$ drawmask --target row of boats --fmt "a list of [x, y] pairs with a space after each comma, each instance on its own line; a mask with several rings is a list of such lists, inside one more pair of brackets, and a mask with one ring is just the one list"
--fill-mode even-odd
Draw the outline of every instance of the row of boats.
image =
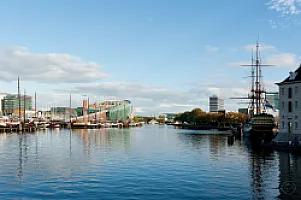
[[[19, 129], [22, 124], [22, 128], [35, 128], [39, 129], [54, 128], [65, 128], [69, 126], [70, 128], [70, 123], [64, 122], [36, 122], [32, 121], [27, 123], [24, 124], [24, 126], [22, 122], [0, 122], [0, 128], [7, 129]], [[75, 123], [71, 123], [71, 128], [86, 129], [105, 128], [113, 128], [132, 127], [140, 126], [143, 124], [141, 123], [130, 123], [126, 124], [120, 123], [93, 123], [87, 122], [89, 123], [77, 122], [73, 122]]]

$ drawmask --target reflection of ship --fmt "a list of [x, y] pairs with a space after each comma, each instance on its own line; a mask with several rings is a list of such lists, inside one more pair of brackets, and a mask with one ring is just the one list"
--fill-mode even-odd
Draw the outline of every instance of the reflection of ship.
[[[247, 98], [237, 98], [240, 99], [250, 99], [249, 106], [249, 119], [244, 123], [242, 131], [244, 136], [249, 138], [253, 140], [254, 139], [259, 141], [263, 141], [270, 142], [275, 136], [273, 129], [277, 126], [273, 115], [265, 113], [265, 107], [272, 107], [270, 103], [263, 98], [263, 94], [267, 93], [263, 88], [261, 66], [270, 66], [261, 64], [261, 60], [259, 56], [259, 44], [257, 40], [256, 47], [256, 56], [254, 60], [252, 55], [252, 65], [242, 65], [251, 67], [251, 76], [252, 80], [250, 93]], [[262, 104], [265, 103], [265, 106]]]
[[257, 145], [253, 143], [248, 140], [243, 140], [243, 142], [249, 152], [249, 157], [248, 155], [250, 167], [249, 170], [251, 178], [251, 184], [253, 198], [251, 199], [265, 199], [269, 196], [268, 200], [271, 196], [267, 192], [266, 187], [267, 189], [267, 184], [265, 184], [269, 181], [270, 177], [265, 175], [270, 174], [271, 170], [275, 165], [276, 161], [275, 160], [275, 154], [273, 150], [274, 149], [267, 149]]
[[300, 199], [301, 197], [301, 168], [299, 167], [301, 163], [301, 159], [300, 155], [288, 153], [289, 152], [278, 152], [279, 158], [279, 191], [280, 193], [278, 197], [280, 199]]

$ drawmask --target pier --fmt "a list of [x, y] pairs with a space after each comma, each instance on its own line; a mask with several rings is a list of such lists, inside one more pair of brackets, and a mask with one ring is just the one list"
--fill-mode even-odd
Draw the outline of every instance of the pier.
[[7, 123], [4, 127], [4, 124], [1, 124], [0, 129], [0, 133], [24, 132], [32, 132], [40, 130], [53, 129], [93, 129], [114, 128], [125, 128], [136, 127], [140, 127], [144, 124], [140, 123], [99, 123], [95, 124], [89, 123], [73, 123], [67, 122], [46, 122], [36, 123], [32, 122], [30, 123], [26, 123], [24, 127], [23, 123], [18, 123], [14, 122], [13, 124]]

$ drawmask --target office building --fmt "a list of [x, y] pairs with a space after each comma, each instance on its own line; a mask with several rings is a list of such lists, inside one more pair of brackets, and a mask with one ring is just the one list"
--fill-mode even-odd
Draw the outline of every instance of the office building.
[[209, 97], [209, 112], [217, 112], [221, 110], [224, 110], [224, 100], [220, 98], [216, 95], [212, 95], [214, 96]]
[[[7, 94], [2, 100], [2, 109], [3, 115], [13, 115], [17, 116], [19, 112], [19, 103], [18, 94]], [[24, 110], [24, 101], [25, 103], [25, 110], [27, 111], [31, 111], [32, 109], [32, 97], [28, 95], [20, 95], [20, 112]]]

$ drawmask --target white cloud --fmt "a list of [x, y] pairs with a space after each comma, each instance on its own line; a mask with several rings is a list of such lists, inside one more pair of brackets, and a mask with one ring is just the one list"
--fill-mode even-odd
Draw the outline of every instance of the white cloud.
[[267, 57], [267, 63], [275, 65], [277, 67], [281, 67], [281, 68], [285, 67], [286, 68], [297, 67], [300, 60], [298, 60], [296, 55], [291, 53], [282, 53], [280, 54], [274, 54]]
[[[278, 68], [294, 68], [298, 66], [301, 60], [297, 58], [296, 54], [288, 53], [281, 53], [279, 54], [271, 54], [267, 55], [264, 59], [262, 59], [263, 64], [273, 65], [274, 66]], [[228, 66], [235, 67], [240, 67], [243, 65], [250, 65], [251, 63], [251, 61], [249, 61], [249, 64], [246, 60], [245, 62], [241, 61], [242, 62], [232, 62], [227, 64]]]
[[220, 48], [216, 47], [210, 45], [206, 45], [205, 48], [205, 49], [207, 52], [211, 52], [214, 53], [219, 51], [219, 49]]
[[[131, 82], [107, 82], [96, 84], [84, 84], [76, 86], [70, 89], [57, 90], [56, 95], [37, 93], [38, 107], [48, 108], [54, 105], [59, 106], [69, 106], [69, 92], [72, 91], [72, 107], [81, 106], [81, 101], [88, 98], [81, 94], [86, 94], [89, 96], [90, 102], [101, 101], [105, 99], [127, 99], [131, 100], [136, 115], [157, 115], [163, 112], [179, 112], [190, 111], [195, 108], [200, 108], [206, 111], [210, 110], [209, 109], [208, 103], [210, 95], [217, 94], [224, 99], [226, 110], [237, 111], [238, 107], [243, 107], [247, 106], [238, 104], [239, 100], [229, 99], [232, 97], [246, 97], [249, 90], [249, 80], [244, 79], [242, 80], [236, 79], [234, 80], [230, 78], [218, 79], [214, 81], [206, 82], [207, 81], [193, 83], [187, 85], [190, 89], [183, 90], [158, 87]], [[268, 84], [270, 90], [275, 90], [276, 85], [272, 84], [276, 81], [269, 81]]]
[[137, 115], [152, 115], [164, 112], [180, 112], [189, 111], [197, 107], [208, 112], [209, 108], [208, 102], [211, 95], [216, 94], [225, 99], [225, 109], [236, 111], [239, 106], [235, 100], [231, 100], [230, 97], [243, 96], [247, 96], [249, 88], [249, 83], [243, 80], [241, 81], [237, 80], [233, 81], [229, 78], [232, 81], [228, 81], [224, 79], [220, 79], [213, 82], [207, 82], [191, 83], [190, 89], [185, 90], [176, 90], [172, 89], [155, 87], [132, 82], [108, 82], [96, 84], [88, 84], [77, 86], [72, 89], [72, 93], [77, 95], [85, 93], [86, 94], [95, 94], [100, 96], [104, 94], [107, 95], [100, 98], [105, 100], [107, 96], [115, 96], [115, 99], [130, 99]]
[[280, 13], [282, 14], [280, 15], [296, 15], [300, 13], [301, 11], [301, 0], [270, 0], [268, 3], [268, 8], [272, 10], [274, 10]]
[[37, 82], [46, 83], [74, 83], [89, 82], [101, 79], [107, 76], [106, 74], [100, 71], [100, 65], [96, 63], [92, 62], [86, 62], [77, 57], [67, 54], [58, 54], [52, 53], [46, 54], [34, 53], [30, 52], [24, 47], [2, 47], [0, 50], [0, 80], [5, 81], [10, 81], [15, 80], [18, 75], [24, 80], [33, 80]]
[[132, 82], [102, 82], [104, 83], [92, 84], [85, 84], [76, 86], [69, 90], [58, 90], [59, 93], [71, 92], [76, 95], [81, 94], [95, 95], [98, 96], [98, 99], [108, 99], [108, 95], [112, 99], [127, 99], [131, 100], [133, 105], [135, 108], [135, 114], [151, 115], [156, 114], [162, 112], [181, 112], [194, 109], [194, 108], [203, 106], [199, 102], [197, 94], [189, 92], [159, 87], [155, 87], [148, 85]]
[[144, 113], [146, 112], [142, 109], [144, 108], [138, 107], [134, 107], [134, 112], [140, 114]]
[[[261, 43], [259, 47], [260, 51], [277, 51], [277, 48], [271, 45], [262, 44]], [[244, 46], [244, 49], [250, 52], [252, 52], [252, 49], [255, 53], [256, 48], [256, 44], [251, 44], [253, 45], [248, 45]]]

